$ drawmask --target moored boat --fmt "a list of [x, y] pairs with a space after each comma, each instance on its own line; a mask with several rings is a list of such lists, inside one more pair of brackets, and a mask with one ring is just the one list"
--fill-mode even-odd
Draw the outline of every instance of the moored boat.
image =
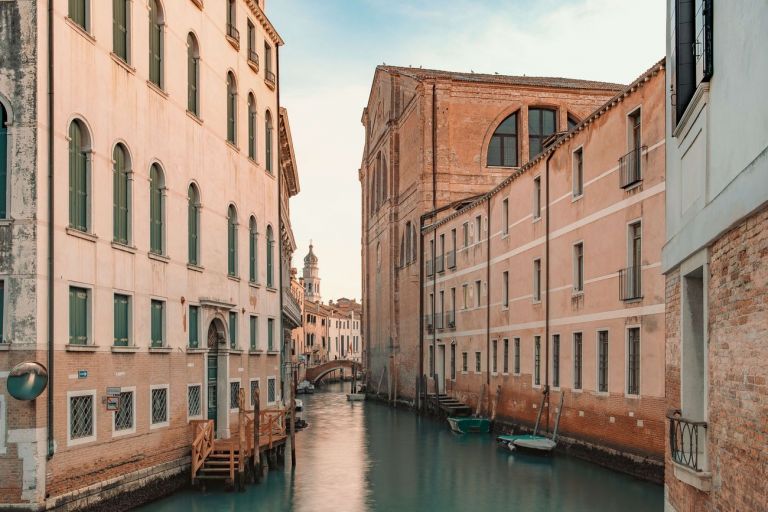
[[365, 394], [363, 393], [347, 393], [347, 400], [350, 401], [364, 401], [365, 399]]
[[448, 417], [447, 420], [452, 430], [457, 433], [488, 433], [490, 430], [490, 421], [488, 418], [467, 416], [469, 417]]

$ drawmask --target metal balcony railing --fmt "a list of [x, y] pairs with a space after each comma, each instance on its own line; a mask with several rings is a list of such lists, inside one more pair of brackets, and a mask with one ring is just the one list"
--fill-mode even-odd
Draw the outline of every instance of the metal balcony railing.
[[258, 68], [259, 64], [259, 60], [258, 55], [256, 51], [252, 49], [248, 49], [248, 62], [257, 68]]
[[239, 31], [238, 30], [233, 24], [229, 23], [228, 22], [226, 28], [227, 32], [227, 36], [233, 39], [239, 43], [240, 37]]
[[445, 271], [444, 270], [444, 257], [445, 256], [441, 255], [436, 257], [436, 261], [435, 263], [437, 273]]
[[446, 313], [446, 328], [453, 330], [455, 330], [456, 326], [455, 321], [455, 313], [454, 311], [450, 311]]
[[620, 299], [624, 301], [642, 298], [642, 270], [640, 266], [634, 266], [619, 270]]
[[456, 253], [455, 249], [447, 253], [447, 268], [452, 269], [456, 268]]
[[431, 315], [425, 315], [424, 318], [424, 322], [425, 328], [427, 332], [432, 333], [434, 330], [434, 326], [433, 319]]
[[669, 440], [672, 460], [678, 463], [699, 472], [703, 471], [704, 457], [704, 452], [706, 445], [706, 441], [707, 423], [703, 421], [694, 421], [683, 418], [680, 410], [676, 410], [666, 415], [669, 421]]
[[630, 151], [619, 159], [620, 177], [620, 188], [627, 188], [641, 181], [642, 180], [641, 157], [645, 146], [641, 146]]
[[430, 259], [426, 261], [426, 276], [430, 276], [434, 275], [434, 269], [433, 260]]
[[265, 81], [269, 84], [273, 86], [274, 86], [276, 82], [276, 78], [275, 73], [270, 70], [265, 70]]

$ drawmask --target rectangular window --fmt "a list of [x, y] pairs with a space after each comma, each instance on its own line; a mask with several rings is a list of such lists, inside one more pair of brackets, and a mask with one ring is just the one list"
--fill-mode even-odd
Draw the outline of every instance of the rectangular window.
[[573, 159], [573, 172], [572, 176], [573, 188], [573, 197], [576, 198], [582, 196], [584, 189], [583, 158], [583, 149], [580, 148], [573, 152], [572, 161]]
[[437, 271], [440, 272], [444, 271], [445, 247], [445, 235], [440, 233], [439, 240], [439, 251], [436, 263], [437, 265]]
[[475, 352], [476, 358], [475, 372], [480, 374], [481, 370], [481, 352], [477, 351], [479, 352]]
[[258, 59], [255, 48], [256, 44], [256, 39], [255, 26], [249, 18], [247, 21], [247, 45], [248, 55], [247, 57], [249, 61], [254, 63], [258, 63]]
[[130, 297], [122, 294], [114, 294], [114, 328], [113, 345], [118, 346], [129, 346], [130, 305]]
[[268, 403], [273, 404], [276, 400], [276, 380], [273, 376], [268, 379]]
[[482, 239], [482, 217], [478, 215], [475, 219], [475, 230], [476, 236], [475, 241], [478, 242]]
[[88, 8], [89, 0], [69, 0], [68, 11], [68, 17], [74, 22], [85, 30], [89, 31]]
[[199, 321], [200, 323], [200, 310], [199, 306], [189, 306], [189, 348], [200, 348], [200, 338], [199, 334], [200, 328]]
[[504, 308], [509, 307], [509, 275], [508, 271], [503, 272], [502, 289], [502, 304]]
[[268, 351], [272, 351], [276, 350], [274, 343], [274, 319], [270, 318], [268, 321], [268, 331], [267, 335], [268, 337]]
[[201, 387], [200, 385], [189, 385], [188, 388], [188, 418], [197, 418], [202, 416]]
[[541, 259], [536, 259], [533, 263], [533, 300], [537, 302], [541, 300]]
[[521, 355], [520, 338], [514, 338], [514, 373], [518, 375], [520, 374], [520, 361]]
[[229, 333], [230, 349], [237, 349], [238, 345], [237, 340], [237, 330], [238, 316], [237, 312], [231, 311], [229, 313]]
[[463, 284], [462, 286], [463, 302], [463, 309], [467, 309], [468, 308], [469, 300], [468, 301], [469, 293], [469, 289], [468, 284]]
[[534, 188], [533, 193], [533, 216], [534, 220], [541, 217], [541, 177], [535, 177], [533, 184]]
[[250, 383], [250, 391], [251, 403], [252, 407], [255, 407], [257, 397], [260, 401], [260, 389], [259, 380], [251, 380]]
[[622, 300], [629, 300], [636, 299], [642, 297], [642, 231], [641, 222], [639, 221], [629, 225], [628, 230], [628, 267], [625, 271], [620, 272], [622, 291]]
[[553, 385], [556, 388], [560, 387], [560, 335], [555, 333], [552, 337], [553, 349], [553, 375], [552, 379]]
[[76, 287], [70, 287], [69, 292], [69, 344], [74, 345], [86, 345], [90, 342], [88, 334], [89, 328], [88, 322], [89, 318], [90, 300], [90, 290]]
[[469, 246], [469, 225], [466, 221], [462, 226], [463, 236], [463, 247], [466, 248]]
[[151, 425], [156, 426], [162, 425], [168, 423], [168, 387], [163, 387], [161, 388], [151, 388]]
[[435, 375], [434, 360], [434, 348], [431, 344], [428, 351], [429, 353], [429, 374], [431, 378]]
[[540, 336], [534, 336], [534, 385], [541, 385], [540, 372], [541, 348], [540, 340]]
[[627, 393], [631, 395], [640, 395], [640, 389], [640, 328], [638, 327], [628, 328], [628, 360], [627, 383]]
[[480, 307], [481, 303], [481, 281], [477, 280], [475, 283], [476, 307]]
[[506, 374], [509, 372], [509, 339], [504, 339], [503, 342], [504, 342], [503, 363], [503, 373]]
[[583, 243], [581, 242], [573, 245], [573, 292], [578, 293], [583, 292], [584, 286], [584, 256]]
[[270, 45], [265, 42], [264, 48], [265, 66], [266, 78], [274, 81], [274, 77], [272, 69], [272, 58], [271, 49]]
[[230, 410], [239, 410], [239, 403], [240, 385], [240, 381], [231, 381], [230, 384]]
[[250, 350], [256, 350], [258, 345], [258, 317], [252, 315], [249, 317], [250, 341]]
[[463, 351], [462, 356], [462, 370], [465, 374], [468, 370], [468, 353]]
[[121, 392], [118, 398], [118, 408], [114, 413], [114, 423], [113, 427], [115, 432], [128, 431], [134, 429], [134, 395], [133, 391], [121, 391]]
[[129, 17], [129, 9], [128, 11], [129, 0], [113, 0], [113, 50], [114, 54], [124, 61], [128, 63]]
[[0, 344], [6, 343], [4, 325], [5, 325], [4, 318], [5, 320], [4, 313], [4, 303], [5, 299], [4, 288], [4, 281], [0, 280]]
[[165, 312], [165, 302], [158, 300], [151, 300], [151, 347], [162, 347], [165, 345], [164, 334]]
[[497, 358], [498, 340], [492, 340], [492, 371], [493, 373], [497, 373]]
[[582, 348], [583, 350], [582, 341], [582, 333], [578, 332], [573, 334], [573, 351], [574, 373], [574, 389], [582, 389]]
[[608, 331], [598, 331], [598, 392], [608, 392]]
[[502, 203], [502, 235], [508, 235], [509, 231], [509, 200], [505, 198]]
[[94, 395], [92, 394], [72, 396], [69, 397], [69, 437], [71, 441], [95, 437], [94, 425], [95, 421]]
[[456, 353], [456, 348], [455, 344], [451, 344], [451, 351], [450, 355], [451, 359], [451, 380], [455, 380], [456, 378], [456, 359], [455, 361]]

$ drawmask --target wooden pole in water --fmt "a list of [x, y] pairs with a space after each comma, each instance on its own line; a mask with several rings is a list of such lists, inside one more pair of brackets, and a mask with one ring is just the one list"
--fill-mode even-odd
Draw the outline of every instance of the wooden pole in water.
[[297, 377], [298, 373], [295, 368], [293, 372], [292, 387], [291, 414], [291, 460], [292, 468], [296, 468], [295, 438], [296, 422], [296, 399]]
[[253, 463], [256, 482], [260, 481], [262, 472], [260, 453], [261, 455], [260, 446], [260, 398], [258, 390], [254, 395], [253, 399], [254, 401], [254, 446]]

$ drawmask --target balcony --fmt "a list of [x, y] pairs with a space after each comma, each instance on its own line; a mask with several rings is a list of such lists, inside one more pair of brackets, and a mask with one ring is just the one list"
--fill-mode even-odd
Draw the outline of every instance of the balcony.
[[447, 253], [447, 265], [448, 269], [455, 269], [456, 267], [456, 253], [455, 249]]
[[282, 311], [283, 317], [286, 321], [286, 328], [293, 329], [300, 327], [302, 324], [302, 318], [301, 307], [298, 301], [291, 292], [290, 288], [283, 288], [283, 300]]
[[441, 255], [436, 257], [435, 265], [436, 269], [436, 272], [441, 273], [439, 272], [444, 272], [444, 257], [445, 256]]
[[620, 181], [620, 187], [624, 189], [628, 188], [642, 181], [641, 166], [641, 160], [642, 152], [647, 146], [641, 146], [630, 151], [619, 159]]
[[449, 311], [446, 315], [446, 328], [451, 330], [455, 330], [456, 326], [455, 321], [455, 312], [453, 311]]
[[249, 66], [256, 72], [258, 72], [259, 66], [259, 60], [257, 52], [253, 49], [249, 49], [247, 58]]
[[706, 445], [707, 422], [701, 421], [694, 421], [683, 418], [680, 410], [676, 410], [667, 415], [669, 422], [669, 442], [672, 460], [678, 464], [699, 473], [704, 471], [704, 452]]
[[232, 45], [235, 49], [239, 50], [240, 44], [239, 46], [240, 36], [238, 29], [231, 23], [227, 23], [226, 28], [226, 32], [227, 38]]
[[426, 275], [430, 277], [434, 275], [434, 269], [433, 260], [430, 259], [426, 261]]
[[624, 301], [642, 299], [642, 270], [640, 266], [634, 266], [619, 270], [620, 299]]
[[274, 89], [276, 84], [276, 78], [275, 74], [271, 70], [267, 69], [265, 71], [265, 82], [270, 88]]

